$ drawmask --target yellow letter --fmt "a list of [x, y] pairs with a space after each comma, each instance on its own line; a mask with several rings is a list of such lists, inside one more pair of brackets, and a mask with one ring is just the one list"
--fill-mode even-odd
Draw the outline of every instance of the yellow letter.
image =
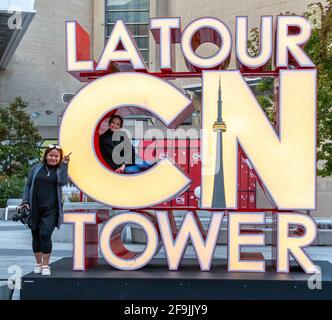
[[[134, 213], [122, 213], [111, 218], [104, 226], [100, 234], [100, 249], [102, 254], [106, 261], [114, 267], [121, 270], [136, 270], [143, 267], [153, 258], [157, 251], [159, 243], [157, 232], [152, 222], [146, 217], [142, 215]], [[142, 227], [145, 232], [147, 240], [147, 243], [142, 253], [138, 253], [131, 258], [126, 259], [116, 254], [112, 248], [112, 235], [120, 226], [128, 223], [137, 224]]]
[[[146, 70], [146, 67], [140, 54], [138, 48], [133, 39], [125, 24], [122, 20], [117, 20], [113, 28], [110, 36], [107, 42], [106, 46], [98, 63], [96, 70], [107, 70], [111, 61], [130, 61], [135, 70]], [[123, 46], [125, 50], [116, 50], [120, 42]]]
[[273, 40], [272, 27], [273, 20], [272, 16], [265, 16], [261, 18], [260, 39], [260, 52], [258, 56], [252, 57], [248, 52], [248, 17], [236, 17], [236, 56], [240, 63], [247, 67], [251, 69], [257, 69], [267, 64], [272, 55]]
[[[83, 41], [83, 39], [77, 39], [77, 33], [78, 29], [81, 33], [81, 35], [85, 36], [84, 40], [88, 42], [88, 36], [81, 26], [77, 22], [73, 21], [68, 21], [70, 22], [66, 22], [66, 38], [67, 60], [67, 72], [84, 71], [94, 71], [94, 64], [92, 60], [84, 61], [78, 61], [77, 41]], [[90, 45], [90, 43], [86, 43], [85, 45]]]
[[179, 266], [180, 262], [188, 243], [189, 238], [190, 238], [198, 259], [202, 271], [209, 271], [217, 241], [223, 218], [223, 213], [216, 213], [212, 214], [208, 232], [205, 239], [203, 239], [203, 235], [200, 230], [194, 216], [190, 211], [185, 216], [180, 229], [174, 241], [169, 219], [173, 217], [169, 217], [167, 212], [157, 212], [156, 214], [168, 262], [170, 270], [177, 270]]
[[[291, 53], [301, 68], [302, 67], [314, 67], [313, 63], [301, 47], [309, 40], [311, 33], [311, 27], [309, 22], [306, 18], [298, 16], [278, 16], [277, 25], [276, 55], [276, 68], [284, 67], [284, 68], [288, 67], [288, 54]], [[300, 28], [300, 33], [293, 35], [289, 35], [289, 28], [291, 26]]]
[[[202, 142], [202, 207], [207, 208], [215, 207], [213, 203], [213, 196], [218, 195], [224, 190], [226, 208], [237, 208], [237, 150], [239, 142], [273, 200], [279, 209], [315, 209], [316, 149], [316, 70], [281, 70], [280, 75], [280, 128], [278, 136], [250, 90], [239, 71], [203, 71], [203, 130], [204, 138]], [[217, 105], [219, 78], [221, 83], [222, 101], [222, 119], [226, 126], [226, 131], [221, 133], [213, 129], [218, 117], [218, 109]], [[222, 155], [220, 162], [216, 164], [219, 153], [215, 150], [221, 146]], [[221, 138], [222, 143], [218, 142]]]
[[85, 227], [84, 229], [85, 224], [96, 224], [96, 213], [64, 213], [63, 223], [69, 223], [73, 224], [74, 232], [74, 237], [73, 241], [74, 245], [73, 262], [73, 270], [85, 270], [85, 253], [84, 249], [85, 237]]
[[118, 73], [103, 77], [85, 86], [72, 100], [64, 113], [60, 127], [59, 140], [66, 153], [72, 152], [71, 160], [69, 168], [69, 174], [73, 182], [86, 194], [98, 201], [114, 207], [123, 208], [138, 208], [152, 206], [169, 200], [187, 188], [190, 182], [189, 178], [173, 165], [170, 159], [166, 158], [150, 169], [138, 174], [120, 174], [109, 170], [100, 163], [94, 152], [93, 139], [97, 124], [103, 115], [114, 109], [129, 105], [145, 109], [156, 115], [168, 126], [174, 125], [185, 112], [191, 112], [191, 100], [170, 84], [155, 77], [139, 73]]
[[[317, 235], [317, 226], [312, 218], [303, 214], [294, 214], [286, 213], [277, 215], [277, 264], [277, 272], [289, 272], [289, 254], [291, 254], [296, 261], [300, 264], [306, 273], [316, 273], [319, 271], [302, 248], [309, 246], [315, 239]], [[301, 236], [290, 236], [290, 225], [302, 225], [305, 229], [305, 234]]]
[[[197, 67], [199, 69], [207, 69], [216, 68], [224, 63], [228, 59], [231, 52], [232, 43], [232, 39], [230, 31], [226, 25], [221, 21], [215, 18], [201, 18], [190, 23], [183, 32], [181, 42], [181, 48], [184, 56], [187, 61], [187, 66]], [[193, 37], [197, 32], [201, 32], [199, 39], [200, 39], [200, 45], [208, 40], [220, 44], [220, 48], [218, 52], [211, 57], [201, 57], [195, 53], [195, 50], [198, 44], [196, 44], [194, 49], [192, 41]]]
[[[172, 31], [174, 35], [180, 33], [180, 24], [181, 18], [155, 18], [150, 20], [150, 27], [151, 31], [155, 38], [156, 43], [160, 43], [160, 69], [168, 71], [172, 69], [172, 61], [171, 46], [172, 42], [177, 41], [176, 36], [172, 37]], [[154, 30], [159, 30], [159, 34]]]
[[265, 214], [263, 213], [250, 214], [246, 213], [230, 213], [228, 217], [228, 271], [256, 272], [265, 272], [265, 261], [257, 261], [241, 260], [241, 246], [249, 246], [253, 245], [260, 246], [265, 246], [265, 234], [259, 234], [241, 235], [240, 232], [241, 228], [241, 224], [264, 224]]

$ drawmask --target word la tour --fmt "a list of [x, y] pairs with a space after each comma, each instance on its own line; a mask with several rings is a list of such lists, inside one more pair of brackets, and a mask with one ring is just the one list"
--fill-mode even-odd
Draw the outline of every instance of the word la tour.
[[[160, 59], [159, 64], [161, 72], [171, 72], [174, 67], [172, 63], [172, 44], [179, 43], [188, 69], [193, 72], [199, 72], [205, 69], [212, 69], [219, 70], [228, 68], [233, 42], [237, 64], [240, 70], [262, 71], [269, 63], [274, 52], [274, 65], [276, 69], [287, 68], [290, 64], [297, 68], [314, 68], [314, 64], [303, 50], [304, 44], [309, 40], [311, 33], [311, 27], [309, 21], [301, 16], [277, 16], [274, 20], [273, 16], [261, 16], [260, 31], [260, 47], [258, 56], [251, 56], [248, 52], [248, 17], [238, 16], [235, 20], [235, 30], [234, 41], [230, 30], [225, 23], [216, 18], [208, 17], [198, 19], [190, 23], [181, 31], [181, 18], [151, 18], [149, 28], [155, 40], [156, 44], [160, 44]], [[121, 20], [117, 20], [98, 62], [91, 59], [89, 34], [75, 21], [66, 22], [67, 72], [108, 71], [112, 62], [129, 62], [133, 70], [146, 72], [147, 68], [135, 42], [125, 23]], [[215, 43], [219, 48], [216, 53], [207, 57], [202, 57], [196, 53], [197, 48], [205, 42]]]
[[[166, 254], [169, 269], [176, 271], [179, 267], [189, 241], [190, 240], [197, 257], [201, 271], [209, 271], [211, 266], [224, 216], [224, 212], [212, 213], [209, 226], [205, 231], [197, 215], [190, 211], [185, 214], [180, 229], [177, 228], [174, 216], [165, 211], [157, 211], [155, 215], [145, 215], [132, 212], [123, 212], [109, 219], [103, 226], [99, 235], [99, 246], [102, 255], [107, 262], [116, 269], [125, 270], [137, 270], [148, 264], [163, 246]], [[280, 213], [275, 216], [274, 233], [275, 242], [272, 247], [272, 254], [277, 273], [288, 273], [290, 268], [290, 256], [301, 266], [306, 273], [320, 273], [320, 269], [311, 261], [304, 249], [315, 240], [317, 233], [317, 227], [314, 220], [309, 216], [299, 213]], [[265, 232], [250, 232], [243, 230], [242, 225], [265, 225], [265, 213], [248, 213], [230, 212], [228, 216], [228, 243], [227, 247], [228, 257], [228, 271], [243, 272], [265, 272], [265, 258], [260, 254], [247, 253], [242, 251], [242, 247], [249, 246], [265, 246]], [[98, 241], [90, 239], [89, 244], [85, 243], [86, 235], [86, 227], [96, 226], [96, 213], [75, 213], [64, 213], [64, 223], [72, 224], [74, 232], [74, 243], [73, 270], [85, 270], [86, 253], [91, 249], [91, 243]], [[131, 252], [122, 244], [121, 235], [127, 224], [134, 224], [142, 228], [146, 235], [146, 246], [142, 252]], [[296, 234], [290, 230], [293, 225], [302, 226], [302, 231]]]

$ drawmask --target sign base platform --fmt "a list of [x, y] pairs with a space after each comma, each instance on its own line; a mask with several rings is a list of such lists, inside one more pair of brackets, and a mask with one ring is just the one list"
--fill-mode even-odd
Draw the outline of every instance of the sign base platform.
[[311, 284], [317, 285], [316, 280], [312, 280], [312, 275], [305, 274], [299, 266], [292, 264], [290, 274], [277, 274], [269, 261], [265, 262], [268, 270], [264, 273], [243, 273], [227, 272], [226, 260], [213, 260], [210, 272], [201, 272], [196, 259], [183, 259], [179, 271], [169, 271], [166, 259], [154, 259], [142, 269], [137, 271], [120, 271], [113, 268], [103, 259], [99, 259], [97, 264], [84, 271], [72, 271], [72, 258], [63, 258], [51, 264], [52, 276], [43, 276], [31, 273], [22, 278], [21, 300], [48, 299], [58, 299], [127, 300], [156, 300], [165, 299], [174, 300], [178, 299], [185, 300], [258, 299], [332, 299], [332, 264], [324, 261], [313, 262], [322, 269], [321, 289], [310, 289], [308, 285], [308, 279]]

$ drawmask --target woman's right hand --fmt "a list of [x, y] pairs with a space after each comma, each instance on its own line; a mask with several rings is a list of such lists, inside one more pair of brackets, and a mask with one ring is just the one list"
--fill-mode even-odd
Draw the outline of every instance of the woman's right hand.
[[62, 165], [63, 164], [67, 165], [68, 164], [70, 160], [70, 156], [72, 153], [71, 151], [69, 154], [64, 156], [62, 161]]
[[30, 208], [29, 204], [22, 204], [17, 208], [20, 209], [21, 209], [25, 207], [26, 208], [30, 210]]

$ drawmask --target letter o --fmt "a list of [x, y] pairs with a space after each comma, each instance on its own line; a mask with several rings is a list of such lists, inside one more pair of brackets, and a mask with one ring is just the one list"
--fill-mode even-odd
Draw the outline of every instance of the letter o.
[[[232, 40], [231, 33], [227, 26], [221, 21], [215, 18], [201, 18], [190, 23], [183, 32], [181, 42], [181, 47], [183, 54], [186, 59], [186, 63], [189, 70], [194, 71], [199, 71], [205, 69], [223, 69], [228, 65], [232, 44]], [[207, 42], [211, 42], [217, 44], [220, 48], [216, 54], [207, 58], [201, 57], [195, 53], [196, 49], [202, 44]], [[197, 37], [194, 35], [198, 33]]]
[[[135, 213], [122, 213], [111, 218], [103, 227], [100, 234], [100, 250], [105, 260], [114, 267], [121, 270], [136, 270], [145, 266], [154, 256], [157, 252], [159, 245], [159, 238], [155, 227], [151, 220], [143, 215]], [[129, 259], [120, 258], [120, 254], [117, 254], [115, 249], [114, 242], [117, 241], [119, 252], [123, 252], [124, 248], [126, 250], [121, 241], [121, 234], [124, 226], [129, 223], [137, 224], [142, 227], [146, 235], [147, 241], [146, 247], [142, 253], [135, 253], [128, 251], [133, 256]]]

